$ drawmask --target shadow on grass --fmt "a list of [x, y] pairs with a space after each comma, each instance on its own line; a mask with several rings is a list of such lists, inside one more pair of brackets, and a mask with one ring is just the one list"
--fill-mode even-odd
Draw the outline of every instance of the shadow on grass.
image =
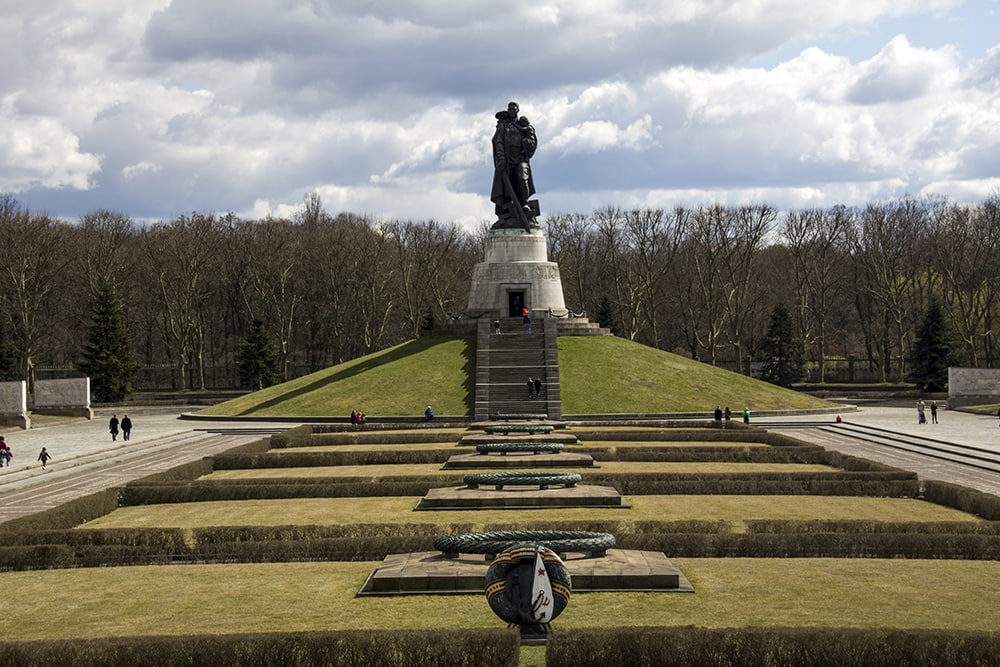
[[[254, 405], [238, 413], [241, 417], [273, 407], [279, 404], [318, 390], [329, 385], [401, 360], [426, 351], [436, 346], [454, 340], [450, 338], [420, 338], [404, 344], [395, 349], [362, 361], [296, 389]], [[474, 339], [466, 339], [466, 345], [462, 355], [464, 359], [463, 370], [466, 374], [465, 386], [467, 393], [467, 408], [471, 412], [471, 404], [474, 388], [475, 364]]]

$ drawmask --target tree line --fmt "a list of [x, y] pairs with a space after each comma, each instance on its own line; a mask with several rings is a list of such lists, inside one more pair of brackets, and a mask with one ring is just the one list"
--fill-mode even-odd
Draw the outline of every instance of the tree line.
[[[40, 374], [77, 372], [95, 353], [93, 336], [118, 313], [137, 370], [137, 388], [204, 389], [238, 387], [249, 341], [273, 345], [274, 381], [288, 379], [403, 342], [462, 314], [474, 264], [482, 260], [489, 223], [473, 231], [435, 221], [386, 221], [345, 213], [330, 216], [314, 194], [293, 218], [243, 219], [231, 214], [195, 213], [145, 225], [121, 213], [101, 209], [70, 222], [25, 209], [12, 195], [0, 195], [0, 375], [32, 384]], [[782, 212], [766, 204], [635, 209], [607, 207], [592, 212], [554, 215], [544, 221], [550, 260], [559, 264], [567, 307], [611, 327], [617, 335], [747, 374], [768, 348], [767, 331], [776, 307], [786, 308], [815, 381], [826, 381], [833, 359], [853, 357], [880, 381], [904, 380], [915, 331], [934, 300], [940, 301], [954, 334], [961, 365], [993, 367], [997, 350], [992, 325], [998, 314], [1000, 227], [1000, 192], [975, 205], [961, 205], [942, 198], [924, 197]]]

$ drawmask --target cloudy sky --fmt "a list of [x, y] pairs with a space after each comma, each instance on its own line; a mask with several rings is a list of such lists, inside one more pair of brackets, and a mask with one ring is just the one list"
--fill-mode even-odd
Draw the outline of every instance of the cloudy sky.
[[912, 194], [938, 194], [966, 203], [1000, 191], [1000, 0], [504, 0], [0, 0], [0, 38], [5, 48], [0, 80], [0, 188], [32, 210], [72, 219], [101, 208], [152, 221], [190, 212], [232, 212], [249, 217], [295, 214], [309, 193], [318, 192], [328, 213], [346, 211], [390, 219], [456, 221], [471, 228], [492, 217], [490, 139], [495, 113], [513, 98], [536, 127], [540, 146], [532, 163], [542, 212], [587, 212], [608, 204], [629, 207], [768, 202], [782, 209], [851, 204]]

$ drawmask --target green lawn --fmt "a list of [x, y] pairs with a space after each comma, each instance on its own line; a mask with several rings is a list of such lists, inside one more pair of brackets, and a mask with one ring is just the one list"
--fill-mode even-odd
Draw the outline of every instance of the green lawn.
[[125, 507], [85, 524], [83, 528], [167, 527], [188, 528], [219, 526], [341, 525], [391, 522], [401, 524], [477, 524], [476, 530], [489, 530], [491, 525], [520, 522], [526, 525], [558, 519], [569, 521], [606, 520], [630, 522], [650, 521], [722, 520], [738, 524], [750, 519], [852, 519], [894, 522], [915, 521], [975, 521], [975, 516], [915, 499], [830, 496], [650, 495], [628, 497], [632, 510], [580, 508], [559, 509], [556, 517], [552, 510], [489, 510], [413, 511], [420, 497], [323, 498], [222, 501]]
[[[354, 597], [377, 562], [130, 567], [2, 573], [5, 638], [20, 640], [158, 635], [357, 629], [497, 627], [498, 621], [480, 594], [450, 596]], [[567, 628], [646, 625], [653, 626], [693, 625], [707, 627], [760, 626], [764, 625], [999, 630], [1000, 562], [849, 559], [678, 559], [674, 561], [694, 585], [696, 593], [575, 593], [556, 625]]]

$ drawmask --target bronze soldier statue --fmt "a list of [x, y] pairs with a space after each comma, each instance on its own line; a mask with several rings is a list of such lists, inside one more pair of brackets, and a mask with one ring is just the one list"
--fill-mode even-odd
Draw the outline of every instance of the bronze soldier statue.
[[527, 231], [538, 225], [535, 219], [539, 214], [538, 201], [529, 199], [535, 192], [529, 159], [534, 155], [537, 145], [537, 138], [534, 129], [526, 117], [520, 116], [518, 103], [511, 101], [505, 110], [496, 113], [497, 125], [492, 141], [495, 171], [491, 193], [498, 219], [493, 228], [515, 228], [522, 227]]

